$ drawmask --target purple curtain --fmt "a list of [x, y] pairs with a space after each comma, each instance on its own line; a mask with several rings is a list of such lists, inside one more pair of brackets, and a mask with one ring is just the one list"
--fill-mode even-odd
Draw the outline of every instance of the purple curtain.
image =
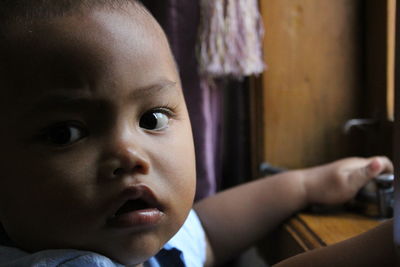
[[185, 96], [192, 124], [196, 154], [197, 180], [197, 187], [196, 200], [200, 199], [215, 193], [219, 186], [221, 174], [221, 160], [220, 156], [221, 138], [222, 90], [216, 86], [208, 86], [199, 76], [196, 55], [196, 46], [198, 38], [198, 28], [200, 19], [199, 0], [145, 0], [142, 1], [159, 22], [168, 36], [171, 46], [173, 52], [178, 64]]

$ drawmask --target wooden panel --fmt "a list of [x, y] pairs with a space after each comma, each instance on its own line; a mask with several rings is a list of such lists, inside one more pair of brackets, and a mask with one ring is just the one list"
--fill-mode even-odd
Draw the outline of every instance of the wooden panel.
[[388, 16], [388, 0], [383, 0], [379, 1], [373, 0], [366, 0], [365, 3], [365, 48], [366, 52], [365, 62], [366, 82], [365, 86], [368, 93], [367, 109], [368, 115], [371, 117], [382, 119], [387, 117], [386, 104], [387, 100], [386, 91], [388, 85], [387, 76], [389, 74], [388, 69], [388, 64], [387, 60], [388, 56], [388, 42], [387, 38]]
[[367, 98], [364, 104], [364, 117], [373, 119], [379, 122], [373, 127], [369, 128], [366, 134], [364, 142], [364, 155], [373, 155], [380, 154], [392, 157], [393, 122], [387, 119], [393, 119], [393, 93], [394, 65], [393, 59], [394, 55], [394, 45], [395, 1], [391, 0], [383, 0], [379, 1], [373, 0], [364, 0], [364, 26], [365, 30], [364, 39], [364, 45], [365, 53], [364, 64], [365, 80], [363, 93]]
[[360, 116], [361, 58], [362, 53], [360, 28], [361, 2], [357, 0], [260, 0], [266, 31], [264, 46], [266, 62], [269, 68], [263, 76], [264, 124], [265, 128], [264, 139], [265, 160], [275, 165], [291, 168], [305, 167], [330, 161], [349, 154], [346, 138], [342, 132], [342, 128], [346, 120]]
[[[347, 239], [354, 236], [358, 235], [379, 225], [382, 222], [380, 221], [363, 216], [355, 214], [347, 213], [341, 214], [322, 215], [314, 214], [299, 214], [298, 218], [310, 229], [314, 232], [317, 237], [326, 245], [330, 245]], [[313, 248], [319, 247], [318, 245]]]
[[387, 56], [387, 69], [388, 67], [387, 76], [387, 116], [389, 120], [394, 120], [394, 83], [395, 61], [395, 41], [396, 5], [396, 0], [388, 0], [387, 9], [388, 16], [387, 21], [387, 51], [388, 49]]

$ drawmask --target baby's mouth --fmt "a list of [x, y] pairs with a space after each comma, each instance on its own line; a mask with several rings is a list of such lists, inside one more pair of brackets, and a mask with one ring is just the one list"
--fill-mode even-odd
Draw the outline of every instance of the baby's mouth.
[[122, 193], [122, 197], [119, 208], [114, 213], [107, 221], [107, 225], [113, 228], [134, 228], [153, 227], [159, 223], [164, 216], [163, 210], [152, 191], [146, 186], [133, 186], [128, 188]]
[[117, 211], [114, 215], [113, 217], [116, 217], [121, 215], [127, 213], [135, 211], [148, 209], [152, 208], [145, 200], [141, 199], [136, 199], [138, 200], [129, 200], [124, 203]]

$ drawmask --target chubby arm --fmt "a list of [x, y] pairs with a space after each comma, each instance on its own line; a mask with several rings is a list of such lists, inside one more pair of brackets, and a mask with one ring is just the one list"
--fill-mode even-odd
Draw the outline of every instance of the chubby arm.
[[348, 267], [359, 267], [370, 266], [391, 267], [398, 266], [395, 262], [399, 263], [396, 258], [396, 250], [393, 241], [393, 221], [390, 220], [373, 229], [360, 235], [333, 245], [303, 253], [283, 261], [273, 266], [276, 267], [295, 267], [302, 266], [325, 267], [334, 267], [339, 266]]
[[290, 171], [251, 182], [222, 192], [196, 203], [194, 207], [200, 218], [206, 231], [210, 247], [208, 254], [209, 265], [218, 265], [232, 258], [251, 245], [262, 236], [271, 231], [284, 220], [307, 205], [312, 203], [327, 204], [338, 204], [350, 200], [363, 185], [381, 172], [392, 172], [392, 164], [386, 157], [375, 157], [370, 159], [352, 158], [309, 169]]
[[210, 245], [209, 256], [213, 259], [212, 262], [218, 265], [228, 260], [250, 246], [264, 234], [272, 230], [283, 220], [289, 216], [294, 212], [302, 208], [307, 204], [304, 189], [301, 183], [301, 172], [297, 171], [291, 171], [252, 182], [233, 188], [210, 197], [195, 204], [195, 209], [199, 216], [205, 229]]

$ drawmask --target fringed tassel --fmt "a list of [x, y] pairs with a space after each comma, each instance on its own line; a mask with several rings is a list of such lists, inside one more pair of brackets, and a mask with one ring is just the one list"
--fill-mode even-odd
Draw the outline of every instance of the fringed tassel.
[[262, 55], [262, 46], [263, 28], [257, 0], [201, 0], [201, 13], [202, 18], [200, 32], [199, 57], [200, 73], [205, 76], [217, 78], [219, 77], [232, 76], [237, 78], [241, 78], [245, 76], [261, 74], [265, 67]]

